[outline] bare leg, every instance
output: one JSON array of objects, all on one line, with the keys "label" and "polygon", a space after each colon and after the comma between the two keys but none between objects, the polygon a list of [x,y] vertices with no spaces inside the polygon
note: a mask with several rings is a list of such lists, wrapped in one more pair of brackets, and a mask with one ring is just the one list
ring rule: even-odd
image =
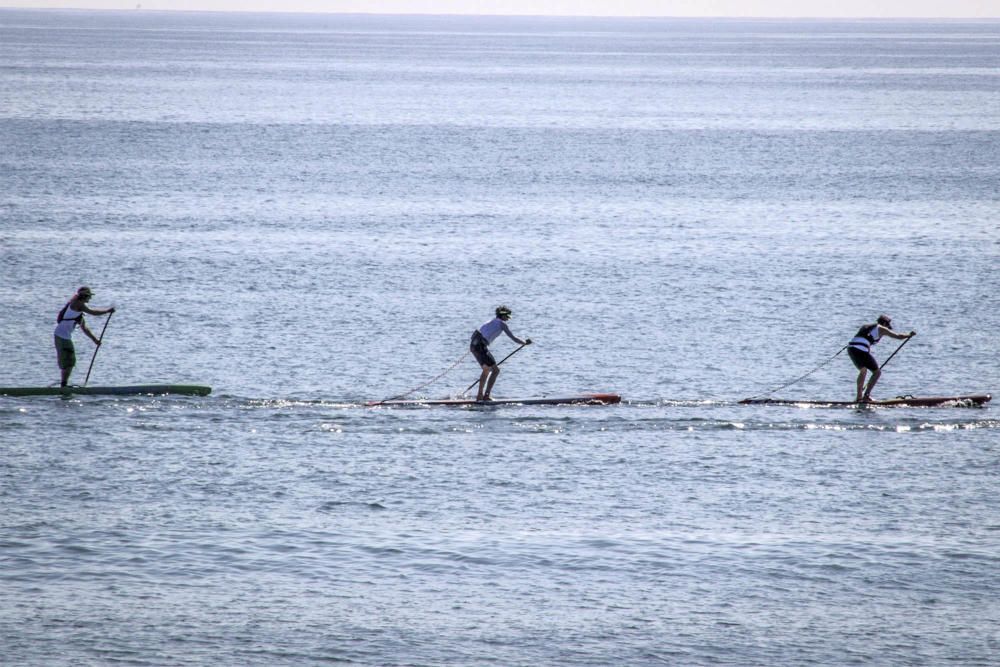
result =
[{"label": "bare leg", "polygon": [[863,395],[863,390],[867,373],[867,369],[863,367],[859,369],[857,378],[856,397],[856,402],[861,403]]},{"label": "bare leg", "polygon": [[494,385],[498,377],[500,370],[498,366],[493,366],[486,386],[485,393],[482,400],[491,400],[491,393]]},{"label": "bare leg", "polygon": [[873,372],[865,391],[862,401],[871,401],[871,394],[872,390],[879,379],[881,375],[881,370]]},{"label": "bare leg", "polygon": [[485,365],[483,365],[480,379],[478,385],[477,396],[476,400],[481,401],[483,400],[486,387],[487,378],[490,373],[492,367]]},{"label": "bare leg", "polygon": [[74,365],[69,365],[61,368],[61,386],[65,387],[68,385],[69,379],[71,374],[74,369]]}]

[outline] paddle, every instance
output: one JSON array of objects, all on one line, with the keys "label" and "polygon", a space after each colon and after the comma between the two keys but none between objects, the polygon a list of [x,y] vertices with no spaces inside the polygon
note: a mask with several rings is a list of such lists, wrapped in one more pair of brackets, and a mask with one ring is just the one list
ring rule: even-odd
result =
[{"label": "paddle", "polygon": [[885,367],[894,356],[908,343],[912,336],[905,339],[894,351],[879,367],[880,370]]},{"label": "paddle", "polygon": [[[525,347],[529,343],[525,343],[520,346],[513,351],[505,357],[501,361],[497,363],[497,367],[501,365],[508,359]],[[475,381],[459,395],[463,396],[470,390],[474,387],[479,384],[481,378]]]},{"label": "paddle", "polygon": [[99,350],[103,341],[103,337],[112,316],[113,312],[108,314],[107,320],[106,319],[93,354],[83,387],[87,385],[96,357],[97,353]]}]

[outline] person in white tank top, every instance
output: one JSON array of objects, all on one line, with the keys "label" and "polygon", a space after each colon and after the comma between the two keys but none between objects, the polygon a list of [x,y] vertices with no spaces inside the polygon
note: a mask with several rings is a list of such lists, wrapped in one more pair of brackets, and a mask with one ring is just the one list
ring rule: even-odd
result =
[{"label": "person in white tank top", "polygon": [[85,313],[97,316],[108,315],[115,312],[115,308],[101,309],[92,309],[87,304],[94,294],[89,287],[84,286],[79,288],[72,298],[58,313],[56,327],[54,333],[54,341],[57,354],[57,360],[61,373],[61,386],[67,386],[69,378],[76,363],[75,349],[72,339],[73,333],[78,326],[96,345],[101,345],[100,341],[87,326],[83,317]]},{"label": "person in white tank top", "polygon": [[502,333],[506,334],[511,340],[521,345],[529,345],[533,342],[529,339],[522,340],[514,335],[506,324],[512,313],[507,306],[499,306],[495,312],[495,318],[484,324],[474,331],[470,343],[470,350],[483,370],[478,384],[477,401],[491,401],[491,392],[499,374],[499,365],[487,347]]}]

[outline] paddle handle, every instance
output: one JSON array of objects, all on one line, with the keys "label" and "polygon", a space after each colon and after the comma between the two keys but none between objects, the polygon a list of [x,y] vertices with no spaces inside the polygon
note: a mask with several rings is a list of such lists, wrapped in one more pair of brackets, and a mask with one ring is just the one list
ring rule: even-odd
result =
[{"label": "paddle handle", "polygon": [[[521,345],[505,357],[501,361],[496,364],[499,366],[505,362],[508,359],[525,347],[529,343],[526,343]],[[461,396],[465,394],[474,387],[480,383],[481,378],[474,382],[461,393]]]},{"label": "paddle handle", "polygon": [[103,341],[104,334],[110,321],[110,320],[114,313],[111,311],[105,321],[99,337],[97,346],[95,348],[85,379],[83,387],[87,385],[98,352]]}]

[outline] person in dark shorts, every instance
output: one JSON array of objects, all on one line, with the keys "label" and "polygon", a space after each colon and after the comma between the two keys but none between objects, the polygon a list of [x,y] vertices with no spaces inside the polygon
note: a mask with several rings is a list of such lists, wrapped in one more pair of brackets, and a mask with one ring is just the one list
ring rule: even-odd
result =
[{"label": "person in dark shorts", "polygon": [[[883,336],[887,336],[898,339],[907,339],[916,335],[916,331],[912,331],[907,334],[894,332],[891,328],[891,317],[883,314],[878,317],[876,323],[863,325],[847,345],[848,354],[858,371],[856,391],[856,403],[871,402],[871,392],[881,375],[879,364],[872,354],[871,349]],[[865,381],[868,370],[873,374],[865,388]]]},{"label": "person in dark shorts", "polygon": [[478,384],[477,401],[491,401],[491,392],[499,374],[499,367],[488,347],[501,333],[505,333],[509,338],[520,345],[528,345],[532,343],[531,339],[521,340],[512,333],[507,324],[512,314],[511,310],[505,306],[499,306],[495,311],[495,318],[484,324],[474,331],[470,343],[470,350],[482,369],[482,373]]},{"label": "person in dark shorts", "polygon": [[97,345],[101,345],[100,341],[87,326],[83,317],[85,313],[97,316],[108,315],[115,312],[115,308],[101,309],[92,309],[87,304],[92,297],[93,293],[89,287],[84,286],[79,288],[72,298],[59,312],[57,316],[57,323],[54,333],[54,342],[57,353],[57,360],[61,373],[61,386],[67,386],[70,375],[76,363],[76,358],[72,335],[77,326]]}]

